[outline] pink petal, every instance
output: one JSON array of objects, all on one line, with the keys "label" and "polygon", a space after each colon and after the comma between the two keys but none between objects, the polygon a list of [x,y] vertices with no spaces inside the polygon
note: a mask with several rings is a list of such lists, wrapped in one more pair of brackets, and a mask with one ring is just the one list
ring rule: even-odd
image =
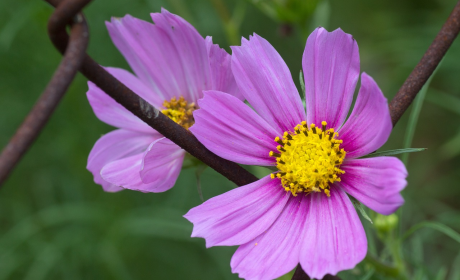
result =
[{"label": "pink petal", "polygon": [[326,29],[319,27],[308,38],[303,56],[302,63],[304,73],[306,92],[307,118],[308,123],[314,123],[320,127],[322,121],[326,121],[328,126],[336,129],[340,127],[344,121],[349,111],[357,81],[359,77],[360,65],[358,46],[356,42],[350,34],[346,34],[340,28],[330,33]]},{"label": "pink petal", "polygon": [[[172,160],[171,164],[165,163],[165,168],[170,169],[166,172],[163,168],[163,180],[154,180],[148,183],[143,182],[140,174],[142,170],[142,165],[144,156],[144,152],[138,154],[112,162],[104,166],[101,172],[101,175],[103,179],[113,184],[127,189],[136,190],[144,192],[162,192],[172,187],[178,176],[182,165],[182,160],[176,157],[173,158],[169,157],[167,158]],[[161,167],[150,169],[151,172],[160,172]],[[150,179],[159,174],[148,176],[144,173],[144,177]],[[148,147],[151,149],[152,145]]]},{"label": "pink petal", "polygon": [[243,38],[242,42],[242,46],[233,46],[232,65],[232,70],[240,90],[244,97],[265,120],[274,128],[281,133],[288,130],[292,131],[294,127],[306,118],[300,97],[292,79],[290,72],[287,66],[275,49],[271,46],[269,42],[256,34],[250,36],[249,41]]},{"label": "pink petal", "polygon": [[191,209],[184,217],[194,224],[192,237],[200,237],[205,238],[207,247],[219,245],[230,246],[243,244],[253,239],[269,228],[279,215],[289,198],[289,194],[281,187],[279,179],[272,179],[267,176],[251,184],[240,187],[218,196],[210,199],[201,205]]},{"label": "pink petal", "polygon": [[[88,87],[87,98],[96,116],[102,121],[110,125],[117,127],[151,134],[157,132],[114,100],[94,84],[92,82],[88,82]],[[121,69],[113,68],[106,68],[112,75],[136,93],[154,105],[156,100],[154,94],[142,82],[129,72]]]},{"label": "pink petal", "polygon": [[308,196],[300,195],[296,197],[291,196],[282,212],[269,229],[251,241],[239,247],[233,256],[231,261],[232,273],[238,273],[240,278],[249,279],[275,279],[291,271],[299,262],[299,256],[302,240],[302,234],[306,225],[306,216],[308,212],[310,200]]},{"label": "pink petal", "polygon": [[141,167],[140,175],[143,183],[154,186],[154,189],[149,189],[149,191],[156,192],[163,192],[173,187],[180,173],[184,157],[186,153],[178,146],[166,138],[161,138],[150,144],[150,145],[145,153]]},{"label": "pink petal", "polygon": [[152,91],[152,89],[145,84],[137,77],[128,71],[120,68],[110,67],[104,67],[108,72],[120,81],[126,86],[149,103],[154,106],[158,108],[162,106],[164,100],[159,96]]},{"label": "pink petal", "polygon": [[383,94],[374,80],[364,72],[361,77],[361,85],[355,106],[349,118],[344,125],[339,131],[339,138],[343,140],[342,148],[347,152],[346,158],[354,158],[366,155],[377,150],[387,141],[392,129],[392,125],[387,101]]},{"label": "pink petal", "polygon": [[188,23],[178,16],[174,15],[163,9],[161,13],[151,14],[155,25],[132,17],[128,15],[120,19],[114,18],[106,24],[110,35],[114,43],[122,53],[137,76],[163,100],[168,100],[174,97],[184,96],[186,100],[194,102],[202,96],[202,90],[208,89],[211,84],[207,52],[204,38]]},{"label": "pink petal", "polygon": [[275,160],[269,157],[269,152],[276,149],[276,143],[274,140],[278,133],[249,107],[240,100],[235,97],[225,93],[214,91],[206,91],[203,99],[198,102],[200,109],[194,112],[195,124],[189,129],[206,147],[219,156],[229,160],[243,164],[252,165],[274,165]]},{"label": "pink petal", "polygon": [[102,179],[100,172],[104,166],[113,161],[125,158],[135,154],[142,153],[155,138],[151,135],[120,129],[111,132],[101,137],[95,144],[89,155],[87,165],[87,169],[93,174],[95,183],[102,185],[102,186],[105,191],[112,192],[121,190],[123,189]]},{"label": "pink petal", "polygon": [[365,257],[367,250],[367,240],[363,227],[357,214],[350,200],[344,191],[338,186],[331,187],[331,195],[329,198],[323,193],[313,193],[309,195],[310,201],[310,208],[307,216],[306,225],[303,237],[303,243],[300,250],[300,262],[303,269],[311,278],[322,279],[326,273],[334,275],[343,270],[354,268]]},{"label": "pink petal", "polygon": [[346,172],[341,177],[341,184],[346,192],[357,199],[365,205],[375,211],[384,215],[388,215],[396,211],[404,202],[404,200],[400,193],[407,184],[406,180],[407,172],[403,163],[397,157],[376,157],[373,158],[346,160],[341,168]]},{"label": "pink petal", "polygon": [[212,85],[211,89],[217,90],[233,95],[239,99],[244,101],[244,98],[240,92],[237,85],[232,73],[231,66],[231,57],[225,50],[221,48],[216,44],[212,44],[212,37],[208,36],[206,39],[206,44],[209,60],[211,77],[212,81]]},{"label": "pink petal", "polygon": [[143,155],[143,153],[138,153],[138,154],[127,157],[120,160],[110,162],[109,164],[105,165],[101,171],[101,177],[112,184],[121,187],[129,189],[137,189],[143,185],[139,173],[141,166]]}]

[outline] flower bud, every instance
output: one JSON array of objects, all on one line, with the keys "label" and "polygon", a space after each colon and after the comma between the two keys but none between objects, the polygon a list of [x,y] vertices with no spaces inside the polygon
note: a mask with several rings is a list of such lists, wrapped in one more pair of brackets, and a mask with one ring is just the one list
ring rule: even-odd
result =
[{"label": "flower bud", "polygon": [[381,233],[385,233],[389,232],[395,228],[397,226],[398,222],[398,217],[396,214],[392,214],[388,216],[377,214],[376,218],[374,220],[374,225],[378,232]]}]

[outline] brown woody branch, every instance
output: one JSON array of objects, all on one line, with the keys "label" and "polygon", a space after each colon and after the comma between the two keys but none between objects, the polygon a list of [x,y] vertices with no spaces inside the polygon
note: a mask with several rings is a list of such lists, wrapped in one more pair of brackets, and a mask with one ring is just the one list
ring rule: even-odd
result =
[{"label": "brown woody branch", "polygon": [[73,1],[66,1],[51,15],[49,22],[49,30],[52,31],[65,28],[67,24],[72,22],[74,15],[75,19],[71,25],[70,38],[70,42],[68,47],[65,51],[64,56],[48,85],[32,109],[0,155],[0,186],[38,136],[70,85],[82,63],[85,53],[88,41],[88,32],[87,27],[81,14],[76,14],[90,1],[86,0],[77,2]]}]

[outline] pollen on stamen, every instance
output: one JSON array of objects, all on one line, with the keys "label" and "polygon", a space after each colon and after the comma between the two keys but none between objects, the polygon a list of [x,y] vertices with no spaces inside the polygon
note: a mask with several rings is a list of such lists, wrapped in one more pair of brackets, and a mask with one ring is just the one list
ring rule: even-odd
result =
[{"label": "pollen on stamen", "polygon": [[331,140],[334,135],[334,130],[332,127],[329,131],[329,140]]},{"label": "pollen on stamen", "polygon": [[333,128],[327,129],[327,124],[325,121],[321,122],[321,128],[317,128],[314,123],[309,126],[304,120],[293,128],[293,132],[289,131],[284,132],[282,136],[273,139],[279,144],[276,151],[272,151],[268,154],[276,160],[276,166],[279,171],[270,175],[271,179],[279,178],[284,189],[296,196],[300,193],[307,195],[312,192],[323,192],[330,197],[330,188],[334,182],[340,181],[340,174],[346,173],[339,168],[345,158],[346,152],[339,147],[343,141],[337,139],[338,133]]},{"label": "pollen on stamen", "polygon": [[274,151],[270,151],[269,154],[269,156],[274,157],[280,157],[281,155],[281,154],[273,152]]},{"label": "pollen on stamen", "polygon": [[166,99],[163,103],[164,108],[161,112],[167,116],[172,120],[186,129],[188,129],[194,124],[193,111],[197,109],[195,103],[193,102],[190,103],[181,96],[178,100],[175,96],[168,101]]},{"label": "pollen on stamen", "polygon": [[321,125],[322,123],[322,132],[326,132],[326,127],[327,123],[324,121],[322,121]]},{"label": "pollen on stamen", "polygon": [[278,137],[276,137],[275,140],[275,142],[279,143],[282,147],[284,144],[284,142]]},{"label": "pollen on stamen", "polygon": [[311,124],[311,129],[315,135],[317,133],[316,130],[315,124]]}]

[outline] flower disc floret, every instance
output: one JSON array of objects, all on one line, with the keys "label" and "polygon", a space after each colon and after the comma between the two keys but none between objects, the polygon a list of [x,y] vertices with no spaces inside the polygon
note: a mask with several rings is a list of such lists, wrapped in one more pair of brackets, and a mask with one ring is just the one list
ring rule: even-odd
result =
[{"label": "flower disc floret", "polygon": [[324,120],[320,129],[313,124],[309,125],[304,121],[295,127],[293,132],[286,131],[281,138],[276,136],[275,141],[279,144],[276,152],[270,151],[269,155],[276,158],[276,166],[279,171],[271,174],[272,179],[277,178],[281,179],[282,186],[296,197],[298,193],[304,192],[308,194],[312,192],[323,192],[330,197],[330,186],[335,182],[340,181],[340,175],[346,173],[339,168],[345,157],[346,153],[339,145],[344,141],[336,139],[339,134],[332,128],[326,129],[327,124]]},{"label": "flower disc floret", "polygon": [[163,107],[167,109],[162,110],[162,113],[169,117],[169,118],[186,129],[189,129],[194,123],[193,112],[196,108],[195,102],[187,102],[182,95],[178,100],[175,96],[169,101],[165,100],[163,103]]}]

